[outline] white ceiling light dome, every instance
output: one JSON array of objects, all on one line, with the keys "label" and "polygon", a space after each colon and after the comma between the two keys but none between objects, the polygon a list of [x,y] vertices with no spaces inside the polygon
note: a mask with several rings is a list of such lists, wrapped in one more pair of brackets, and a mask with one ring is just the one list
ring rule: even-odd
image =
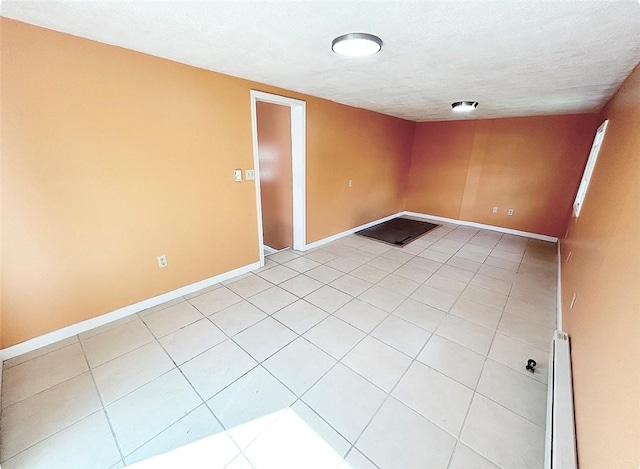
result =
[{"label": "white ceiling light dome", "polygon": [[452,103],[452,111],[459,113],[466,113],[474,111],[477,107],[479,103],[476,101],[460,101]]},{"label": "white ceiling light dome", "polygon": [[362,57],[372,55],[380,51],[382,46],[382,40],[378,37],[374,35],[366,33],[348,33],[335,38],[332,42],[332,50],[337,54],[350,57]]}]

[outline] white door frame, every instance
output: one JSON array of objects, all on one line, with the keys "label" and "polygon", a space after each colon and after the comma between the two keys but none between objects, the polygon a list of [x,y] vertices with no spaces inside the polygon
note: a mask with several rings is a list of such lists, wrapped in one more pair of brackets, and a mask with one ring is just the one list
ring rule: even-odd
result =
[{"label": "white door frame", "polygon": [[306,102],[299,100],[254,90],[251,90],[251,108],[254,168],[255,172],[255,183],[258,223],[258,234],[261,265],[264,265],[264,247],[259,164],[257,127],[256,101],[259,101],[282,105],[290,107],[291,113],[292,174],[293,200],[293,249],[303,252],[306,248],[306,181],[305,174],[306,152]]}]

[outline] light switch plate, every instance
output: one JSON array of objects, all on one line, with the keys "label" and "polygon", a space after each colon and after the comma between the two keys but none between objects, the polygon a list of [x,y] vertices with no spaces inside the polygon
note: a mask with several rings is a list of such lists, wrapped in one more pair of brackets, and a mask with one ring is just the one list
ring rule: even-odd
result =
[{"label": "light switch plate", "polygon": [[242,170],[238,169],[235,169],[234,172],[234,182],[241,182],[242,180]]},{"label": "light switch plate", "polygon": [[245,171],[245,179],[248,180],[255,180],[255,170],[253,169],[248,169],[246,170]]}]

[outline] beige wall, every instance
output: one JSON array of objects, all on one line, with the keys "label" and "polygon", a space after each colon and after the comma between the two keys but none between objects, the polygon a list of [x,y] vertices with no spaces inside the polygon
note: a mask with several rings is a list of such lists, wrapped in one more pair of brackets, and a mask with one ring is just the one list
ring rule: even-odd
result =
[{"label": "beige wall", "polygon": [[[568,235],[561,243],[562,261],[562,302],[564,327],[571,337],[575,408],[579,462],[582,468],[640,468],[640,320],[640,66],[637,66],[600,115],[599,122],[610,119],[607,131],[580,216],[571,220]],[[569,308],[574,292],[578,295],[574,308]]]},{"label": "beige wall", "polygon": [[[567,219],[587,156],[596,122],[596,115],[584,114],[449,122],[419,123],[416,127],[407,198],[407,210],[498,226],[557,237],[564,234]],[[506,216],[509,208],[515,209],[513,216]],[[491,213],[494,206],[499,208],[498,214]]]},{"label": "beige wall", "polygon": [[260,173],[261,201],[264,242],[267,246],[278,250],[293,246],[293,207],[291,121],[291,107],[276,104],[257,101],[256,106]]},{"label": "beige wall", "polygon": [[[1,31],[2,218],[2,343],[5,347],[259,260],[255,192],[253,181],[233,183],[233,169],[253,167],[250,104],[251,88],[284,95],[307,101],[307,239],[308,243],[404,209],[404,179],[410,156],[413,123],[188,66],[2,18]],[[158,269],[155,256],[167,254],[168,268]],[[347,179],[354,178],[354,189],[347,190]]]}]

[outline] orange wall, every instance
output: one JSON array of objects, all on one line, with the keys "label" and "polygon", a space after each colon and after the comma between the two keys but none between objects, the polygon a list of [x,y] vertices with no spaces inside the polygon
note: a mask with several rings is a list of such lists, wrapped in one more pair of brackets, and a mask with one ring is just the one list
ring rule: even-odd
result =
[{"label": "orange wall", "polygon": [[[253,182],[233,183],[233,169],[253,167],[249,90],[256,89],[307,101],[307,242],[311,242],[404,209],[404,179],[409,162],[414,123],[251,82],[2,18],[1,29],[2,223],[2,348],[259,260],[255,192]],[[158,269],[155,256],[167,254],[168,268]],[[354,179],[354,189],[347,190],[347,179]]]},{"label": "orange wall", "polygon": [[257,101],[256,106],[260,173],[261,201],[264,241],[267,246],[278,250],[293,246],[293,220],[291,122],[291,111],[289,107],[276,104]]},{"label": "orange wall", "polygon": [[457,219],[459,218],[478,120],[449,122],[418,123],[416,127],[408,185],[407,200],[407,210]]},{"label": "orange wall", "polygon": [[[564,233],[568,216],[588,154],[597,116],[589,114],[465,121],[419,123],[416,127],[407,197],[407,210],[498,226],[557,237]],[[514,208],[514,215],[506,216],[509,208]],[[497,214],[491,213],[494,206],[500,208]]]},{"label": "orange wall", "polygon": [[[640,361],[640,170],[640,65],[638,65],[601,113],[598,121],[610,120],[580,217],[571,219],[568,235],[561,243],[563,324],[571,339],[577,438],[579,461],[582,468],[638,468],[640,464],[640,376],[638,365]],[[574,308],[569,308],[574,292],[578,295]]]},{"label": "orange wall", "polygon": [[[307,110],[307,240],[311,242],[405,209],[406,178],[410,162],[414,123],[346,106],[337,106],[333,103],[321,100],[308,101]],[[349,178],[353,181],[352,188],[348,187]]]},{"label": "orange wall", "polygon": [[[252,183],[233,183],[232,173],[235,167],[252,167],[251,123],[248,86],[240,81],[176,63],[3,19],[2,48],[3,257],[3,346],[7,346],[258,260],[255,197]],[[168,268],[159,269],[155,256],[167,254]]]}]

